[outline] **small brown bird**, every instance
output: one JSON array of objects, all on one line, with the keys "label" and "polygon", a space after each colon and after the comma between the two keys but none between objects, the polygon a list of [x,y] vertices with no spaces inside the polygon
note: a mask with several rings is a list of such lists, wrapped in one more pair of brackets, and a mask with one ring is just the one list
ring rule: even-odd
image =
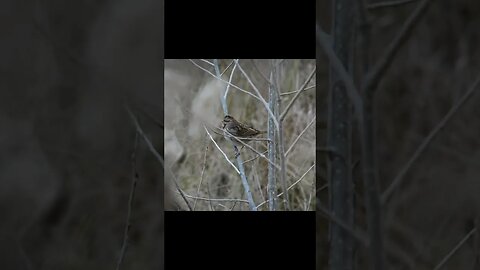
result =
[{"label": "small brown bird", "polygon": [[[243,146],[243,144],[236,139],[231,136],[239,137],[243,142],[247,142],[251,140],[247,138],[251,138],[260,134],[266,133],[266,131],[260,131],[256,129],[249,125],[244,124],[239,122],[230,115],[226,115],[222,121],[224,133],[225,138],[233,142],[235,146]],[[227,134],[230,133],[231,135]]]}]

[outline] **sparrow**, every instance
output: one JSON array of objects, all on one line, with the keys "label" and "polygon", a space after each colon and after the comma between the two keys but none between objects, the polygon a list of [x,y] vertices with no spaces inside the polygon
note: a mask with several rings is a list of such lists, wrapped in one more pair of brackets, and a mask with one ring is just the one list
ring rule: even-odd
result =
[{"label": "sparrow", "polygon": [[[236,119],[229,115],[226,115],[222,122],[222,128],[224,131],[224,135],[226,139],[232,142],[236,146],[243,146],[243,144],[237,140],[241,139],[244,143],[250,141],[248,138],[254,137],[260,134],[266,133],[266,131],[261,131],[256,129],[249,125],[244,124],[237,121]],[[232,136],[239,137],[238,139]]]}]

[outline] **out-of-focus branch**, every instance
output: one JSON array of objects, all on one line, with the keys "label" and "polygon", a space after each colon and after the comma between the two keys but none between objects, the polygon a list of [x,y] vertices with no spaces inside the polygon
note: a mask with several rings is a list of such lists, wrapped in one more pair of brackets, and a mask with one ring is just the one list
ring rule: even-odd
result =
[{"label": "out-of-focus branch", "polygon": [[480,81],[480,73],[477,79],[467,91],[449,111],[444,117],[430,133],[425,139],[412,156],[403,167],[396,176],[389,186],[382,195],[382,203],[385,204],[396,188],[400,185],[403,180],[405,175],[409,170],[414,163],[426,149],[428,146],[448,122],[452,117],[462,106],[473,94],[479,85]]},{"label": "out-of-focus branch", "polygon": [[442,268],[447,261],[451,258],[466,241],[477,231],[476,228],[473,228],[455,247],[440,261],[434,269],[434,270],[438,270]]},{"label": "out-of-focus branch", "polygon": [[407,40],[411,33],[413,28],[425,12],[431,0],[422,0],[410,16],[405,22],[400,30],[394,39],[389,45],[384,53],[366,76],[366,80],[362,88],[363,88],[364,92],[375,92],[376,87],[386,71],[392,63],[394,58],[405,41]]},{"label": "out-of-focus branch", "polygon": [[365,232],[362,232],[354,229],[349,226],[334,214],[329,211],[320,201],[321,200],[317,199],[317,207],[320,211],[322,215],[326,217],[331,221],[332,221],[343,229],[356,239],[359,242],[364,246],[367,247],[369,246],[369,242],[368,237]]},{"label": "out-of-focus branch", "polygon": [[382,8],[394,7],[398,6],[412,3],[419,0],[391,0],[393,1],[388,1],[373,3],[367,5],[367,8],[371,10]]},{"label": "out-of-focus branch", "polygon": [[354,83],[352,78],[346,70],[344,66],[337,56],[333,50],[329,37],[321,28],[317,23],[316,34],[317,42],[322,48],[330,62],[330,64],[335,71],[340,77],[345,84],[346,89],[349,97],[354,107],[357,114],[356,114],[360,121],[362,120],[363,108],[363,102],[361,97]]},{"label": "out-of-focus branch", "polygon": [[170,174],[175,185],[177,189],[181,195],[190,211],[192,211],[193,210],[185,196],[184,192],[181,189],[176,180],[176,178],[172,171],[167,167],[165,166],[163,158],[161,156],[156,150],[153,145],[144,132],[135,116],[132,112],[130,108],[126,105],[126,109],[130,116],[136,128],[136,129],[145,141],[149,150],[156,158],[160,163],[165,170]]},{"label": "out-of-focus branch", "polygon": [[131,228],[131,216],[132,212],[136,186],[137,185],[138,173],[136,167],[136,154],[138,143],[138,132],[135,132],[134,145],[132,152],[131,158],[132,168],[132,180],[128,203],[128,208],[125,227],[123,241],[121,250],[119,258],[117,264],[116,270],[120,270],[123,260],[125,256],[128,245],[130,226]]}]

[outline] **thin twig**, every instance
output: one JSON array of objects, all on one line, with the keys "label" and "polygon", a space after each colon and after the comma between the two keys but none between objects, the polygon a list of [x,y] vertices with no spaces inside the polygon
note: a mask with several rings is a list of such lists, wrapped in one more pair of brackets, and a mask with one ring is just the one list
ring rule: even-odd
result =
[{"label": "thin twig", "polygon": [[272,83],[271,81],[267,79],[265,75],[261,72],[255,62],[256,61],[252,59],[251,61],[256,71],[261,75],[262,79],[263,79],[268,83],[266,84],[271,85]]},{"label": "thin twig", "polygon": [[236,172],[240,175],[240,172],[236,166],[230,161],[228,157],[224,152],[218,145],[211,135],[208,131],[204,124],[204,128],[207,133],[212,141],[220,152],[221,152],[229,164],[234,168]]},{"label": "thin twig", "polygon": [[321,213],[331,221],[335,223],[351,235],[359,242],[364,246],[367,247],[369,246],[369,242],[368,237],[365,232],[360,231],[350,227],[344,222],[334,214],[329,211],[320,201],[317,197],[317,209],[319,209]]},{"label": "thin twig", "polygon": [[216,202],[236,202],[247,203],[248,205],[248,201],[247,200],[237,199],[226,199],[212,198],[208,198],[193,196],[186,194],[185,195],[186,197],[191,199],[207,201]]},{"label": "thin twig", "polygon": [[476,228],[473,228],[455,247],[440,261],[434,269],[435,270],[437,270],[444,266],[444,265],[458,250],[476,231]]},{"label": "thin twig", "polygon": [[233,59],[230,63],[220,75],[221,77],[230,67],[230,65],[231,67],[234,62]]},{"label": "thin twig", "polygon": [[197,67],[201,69],[209,74],[222,82],[226,83],[228,85],[232,86],[232,87],[253,97],[258,100],[260,100],[260,98],[253,94],[233,84],[232,84],[218,76],[217,76],[208,70],[202,67],[193,61],[194,60],[189,59],[190,63],[191,62]]},{"label": "thin twig", "polygon": [[[287,191],[291,189],[296,185],[307,175],[309,171],[313,169],[315,166],[315,164],[313,164],[300,178],[287,188]],[[284,194],[282,191],[279,195],[278,193],[278,197]]]},{"label": "thin twig", "polygon": [[237,65],[239,69],[245,77],[257,94],[261,102],[262,103],[274,122],[276,127],[277,131],[279,130],[279,124],[277,120],[274,116],[275,116],[268,105],[268,104],[262,96],[256,86],[252,81],[250,78],[240,65],[238,60],[235,60],[235,64]]},{"label": "thin twig", "polygon": [[309,193],[309,198],[307,202],[305,211],[309,211],[311,203],[311,201],[314,196],[312,196],[312,192],[310,190]]},{"label": "thin twig", "polygon": [[328,188],[329,184],[328,186],[328,183],[325,184],[319,188],[318,188],[316,192],[318,192],[316,193],[320,192],[325,189]]},{"label": "thin twig", "polygon": [[[259,152],[249,145],[242,141],[242,139],[233,135],[226,130],[223,131],[227,134],[227,135],[238,139],[237,141],[241,143],[243,145],[248,148],[252,151],[256,153],[258,155],[263,158],[268,162],[274,166],[279,170],[281,170],[280,166],[276,164],[269,159],[263,154]],[[247,138],[250,139],[254,139],[252,138]]]},{"label": "thin twig", "polygon": [[480,216],[477,216],[474,221],[474,223],[476,230],[475,235],[473,240],[474,242],[473,248],[474,252],[475,259],[474,260],[474,269],[479,269],[480,263],[480,250],[479,252],[480,246]]},{"label": "thin twig", "polygon": [[295,94],[304,90],[306,91],[307,90],[311,89],[316,88],[316,84],[309,86],[302,90],[298,90],[294,91],[281,93],[280,96],[285,96],[293,94]]},{"label": "thin twig", "polygon": [[255,169],[255,165],[252,165],[252,168],[251,173],[254,180],[257,185],[257,188],[259,193],[261,197],[261,200],[265,200],[265,198],[262,191],[261,185],[259,180],[260,176],[259,178],[257,171]]},{"label": "thin twig", "polygon": [[234,202],[233,206],[230,208],[230,212],[231,210],[232,212],[237,204],[237,202]]},{"label": "thin twig", "polygon": [[126,220],[125,224],[124,235],[120,255],[117,264],[116,270],[120,270],[122,265],[123,260],[125,256],[128,245],[130,226],[131,228],[131,216],[132,212],[135,193],[137,182],[138,177],[138,173],[136,169],[136,154],[138,143],[138,130],[135,134],[134,145],[131,156],[132,172],[132,181],[131,186],[128,203],[128,207]]},{"label": "thin twig", "polygon": [[190,211],[192,211],[193,210],[188,201],[184,195],[184,193],[180,188],[179,184],[177,183],[176,178],[172,171],[171,171],[169,167],[165,166],[164,161],[160,154],[158,153],[153,145],[144,132],[135,116],[131,110],[127,105],[126,109],[130,116],[135,126],[138,133],[142,136],[146,143],[148,148],[150,151],[156,158],[160,163],[165,170],[170,174],[175,185],[177,189],[180,193]]},{"label": "thin twig", "polygon": [[136,108],[135,109],[141,112],[150,119],[153,123],[159,127],[159,128],[164,129],[163,118],[162,121],[159,120],[155,117],[149,112],[145,109],[140,106]]},{"label": "thin twig", "polygon": [[[233,75],[235,71],[236,67],[236,65],[234,65],[232,69],[232,71],[230,75],[228,83],[226,87],[226,89],[224,95],[224,99],[223,97],[222,102],[226,102],[226,97],[227,99],[228,94],[232,79],[233,79]],[[226,111],[223,113],[228,114],[228,112]],[[225,106],[222,107],[227,108],[226,104]],[[232,63],[234,62],[233,60]]]},{"label": "thin twig", "polygon": [[286,116],[288,112],[294,103],[298,98],[302,92],[306,89],[306,87],[311,80],[315,74],[316,68],[314,68],[300,89],[291,100],[289,104],[286,107],[283,112],[280,116],[280,121],[284,121],[283,120]]},{"label": "thin twig", "polygon": [[199,60],[203,62],[204,62],[211,66],[215,66],[214,65],[213,63],[208,61],[209,60],[201,59]]},{"label": "thin twig", "polygon": [[[303,179],[310,170],[314,168],[315,164],[313,164],[301,177],[286,189],[288,192],[291,189]],[[269,200],[266,200],[258,205],[257,207],[259,207],[269,202]],[[281,193],[277,195],[277,199],[278,198],[284,194],[284,192],[281,192]]]},{"label": "thin twig", "polygon": [[[243,164],[250,162],[260,157],[260,155],[256,155],[256,156],[250,159],[243,162]],[[264,154],[268,152],[268,150],[267,150],[262,153],[263,154]]]},{"label": "thin twig", "polygon": [[299,135],[294,141],[289,148],[285,153],[285,156],[288,156],[289,153],[298,141],[303,135],[310,126],[314,123],[315,123],[316,117],[316,115],[312,120]]},{"label": "thin twig", "polygon": [[472,95],[477,88],[480,82],[480,73],[479,77],[467,91],[453,107],[449,111],[444,117],[437,125],[429,134],[408,161],[399,172],[389,186],[382,195],[381,199],[383,204],[385,204],[396,188],[399,186],[405,175],[414,163],[426,149],[428,146],[452,117],[459,109]]},{"label": "thin twig", "polygon": [[[201,177],[200,182],[198,186],[196,196],[199,196],[200,188],[203,181],[204,174],[206,165],[206,159],[208,148],[208,144],[206,144],[204,154],[204,160],[202,168]],[[194,201],[193,210],[195,210],[197,202],[197,200]]]}]

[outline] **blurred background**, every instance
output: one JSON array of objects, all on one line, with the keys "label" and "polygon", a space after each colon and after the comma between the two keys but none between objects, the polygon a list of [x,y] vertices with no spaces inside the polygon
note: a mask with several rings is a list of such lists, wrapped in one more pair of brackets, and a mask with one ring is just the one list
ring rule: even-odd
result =
[{"label": "blurred background", "polygon": [[[134,147],[135,129],[125,109],[127,102],[137,115],[146,133],[158,149],[163,149],[163,131],[152,119],[162,120],[162,61],[163,55],[162,25],[163,7],[159,1],[144,0],[136,1],[14,1],[2,1],[0,9],[0,188],[0,269],[115,269],[120,252],[127,213],[133,166],[131,158]],[[163,269],[163,188],[161,167],[140,139],[136,153],[138,180],[128,249],[121,269]]]},{"label": "blurred background", "polygon": [[[459,242],[471,232],[475,231],[446,262],[441,269],[479,269],[479,229],[475,229],[475,221],[480,217],[480,181],[480,140],[480,88],[475,94],[464,104],[430,144],[407,174],[401,186],[397,188],[388,204],[383,209],[388,269],[434,269]],[[380,187],[383,192],[425,138],[480,75],[480,53],[478,49],[480,38],[480,2],[463,0],[458,1],[438,0],[431,3],[426,12],[414,28],[411,36],[401,49],[380,83],[375,102],[376,118],[376,142]],[[372,37],[370,49],[372,64],[380,56],[420,1],[412,1],[407,4],[386,8],[368,8],[372,26]],[[317,214],[317,269],[327,269],[329,256],[328,223],[322,216]],[[356,227],[366,231],[361,172],[360,165],[353,173],[356,203]],[[319,47],[318,51],[318,90],[319,100],[326,100],[327,96],[329,70],[327,58]],[[317,1],[317,21],[329,34],[331,27],[331,6],[333,1]],[[360,244],[355,247],[355,257],[357,269],[367,269],[367,252]],[[326,155],[318,156],[319,168],[319,186],[326,184]],[[327,102],[318,104],[318,118],[327,120]],[[317,135],[321,145],[326,143],[326,132],[317,128]],[[328,203],[328,189],[323,189],[318,196],[324,203]],[[382,1],[369,0],[367,5]]]},{"label": "blurred background", "polygon": [[[210,201],[197,198],[226,199],[246,199],[240,177],[208,137],[202,124],[219,127],[224,115],[220,101],[220,97],[225,90],[226,84],[218,80],[203,69],[215,74],[213,67],[203,60],[165,60],[165,156],[166,164],[172,172],[180,187],[188,196],[189,203],[197,210],[219,211],[226,210],[248,210],[248,203],[232,201]],[[304,178],[289,191],[292,210],[303,211],[315,211],[315,171],[312,167],[315,163],[315,115],[316,111],[315,100],[316,90],[315,75],[291,108],[284,121],[283,129],[286,152],[302,131],[306,130],[286,158],[287,178],[287,186],[292,185],[305,174]],[[256,129],[266,131],[268,123],[267,111],[261,102],[230,86],[227,102],[230,116],[243,123],[250,124]],[[315,69],[315,60],[284,59],[278,69],[282,111]],[[246,172],[255,201],[258,206],[268,198],[266,193],[267,181],[267,162],[245,147],[241,152]],[[264,99],[268,100],[268,84],[263,76],[269,76],[271,69],[271,60],[245,60],[238,61],[259,90]],[[165,190],[171,190],[174,198],[166,202],[166,210],[186,210],[187,206],[176,189],[171,179],[167,178]],[[235,154],[230,142],[226,141],[218,130],[208,129],[213,138],[235,165]],[[231,83],[255,94],[254,90],[237,67],[232,78]],[[227,69],[223,77],[224,80],[229,80],[232,68],[231,60],[219,60],[221,72]],[[264,153],[267,144],[259,140],[248,143],[259,151]],[[268,210],[268,204],[264,203],[258,210]],[[277,179],[278,194],[283,191]]]}]

